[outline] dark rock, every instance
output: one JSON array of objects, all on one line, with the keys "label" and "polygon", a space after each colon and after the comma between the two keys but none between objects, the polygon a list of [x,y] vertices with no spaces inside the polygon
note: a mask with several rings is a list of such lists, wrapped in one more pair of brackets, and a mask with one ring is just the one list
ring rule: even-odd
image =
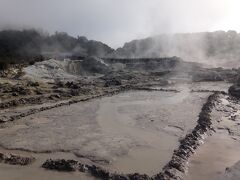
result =
[{"label": "dark rock", "polygon": [[49,96],[49,99],[53,100],[61,98],[61,95],[59,94],[53,94]]},{"label": "dark rock", "polygon": [[91,174],[92,175],[96,177],[98,177],[104,179],[109,179],[111,175],[109,174],[111,173],[101,168],[94,165],[91,166],[90,167],[89,165],[88,170]]},{"label": "dark rock", "polygon": [[229,89],[229,94],[235,97],[240,98],[240,85],[236,84],[232,85]]},{"label": "dark rock", "polygon": [[105,85],[105,87],[116,86],[118,86],[122,85],[121,80],[115,79],[108,79],[110,80],[106,80]]},{"label": "dark rock", "polygon": [[60,81],[58,81],[57,83],[56,81],[56,86],[62,88],[64,87],[64,83]]},{"label": "dark rock", "polygon": [[16,92],[13,92],[12,95],[13,96],[17,96],[20,95]]},{"label": "dark rock", "polygon": [[130,178],[126,175],[112,174],[110,179],[113,180],[130,180]]},{"label": "dark rock", "polygon": [[63,171],[69,172],[70,171],[75,171],[78,167],[78,162],[73,160],[63,160],[65,159],[53,160],[50,159],[46,161],[42,166],[43,168],[52,170]]},{"label": "dark rock", "polygon": [[146,174],[142,175],[138,173],[136,173],[128,175],[130,179],[131,180],[150,180],[151,178],[147,175]]},{"label": "dark rock", "polygon": [[25,166],[30,164],[36,159],[33,157],[25,157],[17,155],[9,154],[11,155],[5,155],[1,153],[0,154],[0,162],[3,163],[13,165],[18,165]]},{"label": "dark rock", "polygon": [[12,154],[4,160],[5,163],[13,165],[20,165],[24,166],[32,163],[35,159],[36,158],[30,157],[24,157],[13,155]]},{"label": "dark rock", "polygon": [[[122,174],[112,173],[98,166],[93,165],[89,165],[83,164],[79,162],[72,160],[63,160],[65,159],[54,160],[48,159],[42,166],[43,168],[51,170],[62,171],[78,171],[88,173],[95,177],[102,179],[111,180],[151,180],[152,178],[147,175],[143,174],[143,175],[137,173],[131,174]],[[1,156],[0,159],[1,161]]]},{"label": "dark rock", "polygon": [[71,82],[68,81],[65,85],[67,86],[65,87],[71,88],[71,86],[75,83]]},{"label": "dark rock", "polygon": [[73,96],[79,96],[80,94],[80,90],[78,89],[71,89],[70,94]]},{"label": "dark rock", "polygon": [[82,67],[85,68],[83,69],[91,73],[95,73],[104,74],[109,73],[111,71],[111,67],[107,64],[101,59],[96,57],[89,57],[85,59],[84,60],[82,63]]},{"label": "dark rock", "polygon": [[68,88],[75,89],[79,89],[81,87],[79,85],[73,82],[68,82],[65,84]]},{"label": "dark rock", "polygon": [[27,86],[36,87],[40,86],[39,85],[39,83],[37,82],[32,81],[28,81]]},{"label": "dark rock", "polygon": [[18,93],[20,95],[30,95],[31,93],[31,91],[30,90],[23,87],[24,86],[17,85],[12,87],[11,88],[11,92],[14,93]]},{"label": "dark rock", "polygon": [[37,95],[42,95],[43,93],[40,89],[36,89],[35,92]]}]

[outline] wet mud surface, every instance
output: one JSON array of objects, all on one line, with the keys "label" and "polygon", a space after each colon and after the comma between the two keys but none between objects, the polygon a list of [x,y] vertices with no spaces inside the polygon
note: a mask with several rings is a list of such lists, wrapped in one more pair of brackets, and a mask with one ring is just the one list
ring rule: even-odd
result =
[{"label": "wet mud surface", "polygon": [[[39,154],[26,152],[18,151],[7,151],[1,148],[1,152],[7,153],[11,152],[12,154],[19,155],[26,157],[31,156],[31,157],[35,157],[35,161],[32,163],[26,166],[13,165],[4,163],[0,163],[0,170],[1,168],[0,175],[1,179],[12,180],[34,179],[39,180],[50,180],[48,179],[57,180],[63,180],[67,179],[78,180],[95,180],[97,179],[93,177],[88,174],[79,172],[58,172],[47,170],[40,168],[46,159],[50,157],[58,158],[62,157],[64,153],[52,153],[51,155],[47,154]],[[64,154],[64,156],[68,158],[72,158],[72,156],[67,154]]]},{"label": "wet mud surface", "polygon": [[207,138],[204,144],[196,151],[196,155],[190,160],[189,169],[186,179],[189,180],[194,179],[198,180],[202,179],[211,180],[231,180],[240,178],[239,170],[239,159],[240,144],[239,127],[240,117],[239,111],[240,105],[239,100],[236,99],[227,95],[224,95],[217,104],[215,111],[213,114],[213,119],[215,132],[212,136]]},{"label": "wet mud surface", "polygon": [[[133,91],[109,97],[93,100],[87,102],[74,104],[45,111],[28,116],[5,126],[0,132],[1,136],[0,141],[1,146],[8,149],[17,149],[36,152],[71,152],[77,157],[83,157],[93,162],[104,166],[108,169],[126,173],[138,172],[152,175],[158,172],[170,159],[173,151],[178,145],[178,139],[184,137],[197,123],[192,119],[197,119],[200,109],[209,94],[192,94],[186,91],[180,93],[164,92]],[[184,111],[184,108],[191,109],[191,111]]]},{"label": "wet mud surface", "polygon": [[[72,178],[93,179],[89,174],[97,177],[111,179],[152,179],[201,179],[201,175],[197,174],[196,168],[205,168],[205,166],[199,167],[198,159],[193,159],[201,156],[202,149],[209,144],[207,150],[211,149],[211,140],[214,136],[206,138],[206,143],[198,149],[205,137],[209,134],[226,132],[227,136],[231,135],[229,143],[238,141],[237,113],[235,105],[235,101],[229,106],[226,94],[214,95],[212,99],[210,95],[215,92],[227,90],[228,83],[191,83],[164,87],[140,88],[112,96],[73,102],[63,101],[58,105],[54,103],[3,110],[6,119],[17,115],[17,118],[5,123],[1,124],[0,135],[0,144],[2,151],[16,152],[20,154],[33,155],[37,161],[25,168],[18,167],[14,169],[5,164],[0,164],[0,169],[8,169],[1,174],[9,179],[15,179],[15,172],[25,174],[20,179],[29,178],[34,171],[43,177],[55,179]],[[79,165],[77,169],[73,163],[74,171],[69,173],[61,172],[62,176],[55,172],[39,168],[45,163],[48,162],[46,169],[58,170],[63,164],[68,166],[68,160],[76,161]],[[223,113],[231,119],[235,119],[235,124],[218,120]],[[220,177],[227,176],[224,167],[220,174],[218,169],[214,170]],[[229,161],[229,167],[236,170],[235,162]],[[215,110],[214,106],[218,96],[222,98]],[[212,108],[215,113],[212,120]],[[86,164],[88,169],[83,170]],[[187,178],[182,174],[187,173]],[[187,164],[190,157],[190,165]],[[20,114],[31,111],[31,113]],[[196,148],[198,152],[194,155]],[[53,108],[45,108],[51,106]],[[53,161],[45,161],[48,159]]]}]

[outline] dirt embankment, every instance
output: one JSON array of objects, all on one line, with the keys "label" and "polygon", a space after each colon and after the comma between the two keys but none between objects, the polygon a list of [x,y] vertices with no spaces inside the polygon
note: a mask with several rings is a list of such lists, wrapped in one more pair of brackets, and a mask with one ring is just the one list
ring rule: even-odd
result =
[{"label": "dirt embankment", "polygon": [[33,157],[22,156],[11,154],[6,154],[0,153],[0,163],[8,164],[12,165],[16,165],[25,166],[29,165],[35,161],[35,158]]},{"label": "dirt embankment", "polygon": [[220,93],[215,93],[212,95],[210,95],[206,103],[203,105],[202,110],[199,115],[198,123],[197,125],[191,133],[186,135],[186,137],[180,141],[180,145],[178,149],[174,151],[174,153],[170,162],[163,168],[163,172],[162,172],[155,177],[158,179],[183,179],[183,176],[187,169],[187,164],[190,156],[192,156],[197,148],[200,146],[201,142],[206,134],[209,133],[214,130],[212,126],[211,114],[213,107],[214,109],[215,104],[218,99]]}]

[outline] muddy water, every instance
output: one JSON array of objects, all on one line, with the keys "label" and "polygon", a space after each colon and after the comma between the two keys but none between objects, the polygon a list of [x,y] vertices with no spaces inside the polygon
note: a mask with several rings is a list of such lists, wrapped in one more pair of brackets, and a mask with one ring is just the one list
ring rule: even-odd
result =
[{"label": "muddy water", "polygon": [[42,169],[38,167],[18,167],[9,165],[1,164],[0,165],[0,170],[1,168],[0,175],[1,179],[6,180],[50,180],[48,179],[55,180],[65,180],[69,179],[74,180],[94,180],[94,178],[82,173],[67,173],[59,172],[47,171]]},{"label": "muddy water", "polygon": [[[207,138],[204,144],[198,149],[196,153],[191,159],[189,165],[189,171],[186,176],[186,180],[203,180],[201,179],[210,180],[227,180],[233,175],[237,175],[229,171],[228,173],[225,168],[233,167],[236,163],[240,161],[240,157],[239,155],[240,149],[239,132],[240,114],[239,107],[240,109],[240,104],[233,102],[228,100],[227,96],[224,97],[226,98],[222,98],[220,103],[216,106],[216,111],[212,112],[212,117],[216,131],[213,135]],[[240,178],[239,174],[233,179],[238,179]],[[236,117],[233,120],[232,117]],[[237,173],[240,171],[238,169]]]},{"label": "muddy water", "polygon": [[[196,125],[196,120],[202,104],[205,100],[207,94],[194,94],[189,93],[189,88],[181,87],[181,93],[157,92],[130,92],[118,95],[114,97],[106,98],[102,101],[101,105],[98,111],[98,121],[103,130],[107,133],[114,134],[117,136],[124,134],[130,137],[134,137],[138,142],[142,142],[138,146],[129,150],[128,154],[117,158],[111,163],[110,168],[114,170],[122,171],[126,173],[135,172],[140,172],[152,175],[157,172],[168,162],[172,155],[173,149],[177,147],[179,138],[182,137]],[[186,109],[191,109],[191,111],[186,111]]]},{"label": "muddy water", "polygon": [[[127,94],[123,94],[117,97],[104,99],[104,101],[101,105],[99,109],[97,118],[102,129],[105,133],[111,134],[115,136],[120,136],[123,134],[126,136],[133,137],[139,142],[138,147],[133,147],[135,148],[129,150],[128,154],[124,155],[125,156],[116,157],[109,167],[113,170],[115,170],[127,173],[138,172],[143,172],[152,175],[157,172],[165,165],[170,158],[171,154],[173,150],[178,144],[177,140],[177,136],[171,135],[165,132],[161,131],[155,125],[159,123],[160,113],[159,105],[158,101],[153,99],[155,96],[150,97],[143,92],[132,92]],[[176,131],[180,131],[177,128]],[[109,113],[109,108],[111,110]],[[173,131],[175,130],[173,127]]]},{"label": "muddy water", "polygon": [[236,141],[226,134],[226,132],[219,132],[208,138],[205,143],[196,153],[194,157],[191,160],[189,166],[189,171],[186,180],[220,180],[225,180],[224,175],[226,168],[227,168],[232,166],[240,160],[239,151],[240,153],[240,143]]},{"label": "muddy water", "polygon": [[[157,92],[135,91],[124,93],[111,97],[106,97],[83,103],[79,103],[50,110],[38,113],[9,124],[5,128],[0,130],[0,145],[5,148],[41,152],[49,151],[53,152],[66,151],[74,155],[72,159],[85,160],[89,163],[95,163],[103,166],[111,170],[129,173],[136,172],[145,173],[152,175],[160,171],[165,164],[169,161],[173,151],[178,145],[179,138],[183,137],[195,126],[198,115],[209,93],[190,93],[191,85],[179,87],[181,93],[165,92]],[[62,153],[62,158],[69,158]]]}]

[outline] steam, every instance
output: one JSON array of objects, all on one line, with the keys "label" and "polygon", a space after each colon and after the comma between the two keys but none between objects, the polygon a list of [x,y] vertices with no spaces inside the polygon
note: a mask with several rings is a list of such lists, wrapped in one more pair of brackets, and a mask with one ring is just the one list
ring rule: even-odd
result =
[{"label": "steam", "polygon": [[136,40],[126,43],[123,47],[118,49],[113,56],[118,57],[122,57],[126,58],[129,57],[133,58],[148,57],[156,58],[157,57],[169,57],[176,56],[180,57],[186,61],[198,62],[210,65],[214,67],[239,67],[240,53],[239,49],[240,47],[240,35],[235,31],[217,31],[215,32],[189,33],[168,34],[164,34],[144,39]]}]

